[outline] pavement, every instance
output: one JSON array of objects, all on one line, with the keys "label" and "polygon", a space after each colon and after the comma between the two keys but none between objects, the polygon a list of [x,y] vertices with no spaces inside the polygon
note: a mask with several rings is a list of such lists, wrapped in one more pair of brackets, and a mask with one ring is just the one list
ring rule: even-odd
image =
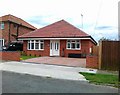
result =
[{"label": "pavement", "polygon": [[87,81],[83,75],[79,74],[79,72],[84,72],[95,73],[98,71],[95,69],[90,69],[78,67],[61,66],[54,65],[42,64],[36,64],[21,62],[11,61],[9,62],[2,62],[0,65],[0,70],[5,71],[9,71],[18,73],[27,74],[38,76],[46,77],[51,78],[61,79],[70,80],[85,81]]},{"label": "pavement", "polygon": [[85,68],[86,66],[86,58],[73,58],[59,57],[51,57],[45,56],[43,57],[42,57],[33,58],[29,59],[23,61],[26,62],[31,63],[29,62],[33,63],[37,63],[42,64],[40,63],[44,64],[48,64],[59,65],[68,66],[81,67]]}]

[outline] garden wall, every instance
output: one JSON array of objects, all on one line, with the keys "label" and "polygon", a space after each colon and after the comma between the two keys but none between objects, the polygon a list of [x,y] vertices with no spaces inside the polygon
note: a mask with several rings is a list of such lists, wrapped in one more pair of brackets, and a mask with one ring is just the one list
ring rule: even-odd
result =
[{"label": "garden wall", "polygon": [[91,55],[89,56],[90,55],[86,56],[86,67],[89,68],[93,68],[98,69],[98,65],[99,67],[98,62],[98,56],[93,56]]},{"label": "garden wall", "polygon": [[21,57],[20,52],[16,51],[0,51],[1,59],[1,60],[5,60],[9,61],[7,60],[14,61],[20,61],[20,55]]}]

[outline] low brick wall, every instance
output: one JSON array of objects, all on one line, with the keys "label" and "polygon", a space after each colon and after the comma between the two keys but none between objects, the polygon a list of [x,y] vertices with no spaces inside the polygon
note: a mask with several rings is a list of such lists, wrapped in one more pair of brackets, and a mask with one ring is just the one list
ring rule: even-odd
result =
[{"label": "low brick wall", "polygon": [[1,59],[4,60],[19,61],[20,61],[20,55],[21,57],[20,52],[16,51],[0,51]]},{"label": "low brick wall", "polygon": [[86,56],[86,67],[91,68],[99,69],[98,68],[99,65],[98,64],[98,57],[96,56]]}]

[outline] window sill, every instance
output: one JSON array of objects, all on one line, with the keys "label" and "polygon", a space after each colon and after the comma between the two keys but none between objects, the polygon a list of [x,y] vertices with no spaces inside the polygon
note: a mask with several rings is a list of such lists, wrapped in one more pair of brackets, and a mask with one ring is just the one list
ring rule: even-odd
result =
[{"label": "window sill", "polygon": [[67,50],[82,50],[80,48],[78,49],[68,49],[67,47]]},{"label": "window sill", "polygon": [[43,51],[45,49],[26,49],[31,51],[33,50],[36,51]]}]

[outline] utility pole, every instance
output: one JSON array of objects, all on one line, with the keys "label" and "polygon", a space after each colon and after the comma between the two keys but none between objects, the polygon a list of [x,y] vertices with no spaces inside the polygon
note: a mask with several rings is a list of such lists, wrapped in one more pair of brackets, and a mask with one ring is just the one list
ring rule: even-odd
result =
[{"label": "utility pole", "polygon": [[82,28],[83,30],[83,14],[81,14],[81,18]]}]

